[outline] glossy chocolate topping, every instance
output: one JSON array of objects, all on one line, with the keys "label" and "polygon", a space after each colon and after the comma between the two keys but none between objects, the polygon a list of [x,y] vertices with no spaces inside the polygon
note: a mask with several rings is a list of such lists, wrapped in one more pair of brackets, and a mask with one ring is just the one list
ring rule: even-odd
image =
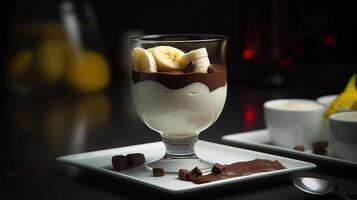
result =
[{"label": "glossy chocolate topping", "polygon": [[139,82],[149,80],[158,82],[171,89],[179,89],[187,86],[191,84],[196,82],[200,82],[206,85],[209,89],[211,91],[223,86],[226,84],[227,75],[226,74],[226,70],[225,66],[221,65],[213,64],[213,65],[216,70],[215,72],[205,73],[199,73],[195,72],[185,73],[180,71],[162,72],[157,72],[153,73],[133,71],[132,74],[132,79],[135,84]]},{"label": "glossy chocolate topping", "polygon": [[273,161],[262,159],[256,159],[254,160],[243,162],[238,162],[228,165],[223,165],[225,166],[224,170],[220,173],[219,174],[211,173],[207,175],[198,176],[191,180],[193,183],[200,184],[214,181],[224,179],[241,176],[245,176],[248,175],[262,172],[266,172],[284,169],[287,168],[278,161]]}]

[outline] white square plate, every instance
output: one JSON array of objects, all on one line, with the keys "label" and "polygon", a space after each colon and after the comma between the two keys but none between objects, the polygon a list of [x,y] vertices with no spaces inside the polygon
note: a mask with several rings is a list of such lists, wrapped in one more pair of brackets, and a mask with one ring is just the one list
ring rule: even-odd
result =
[{"label": "white square plate", "polygon": [[327,149],[327,155],[320,155],[312,153],[312,149],[307,149],[303,152],[283,147],[277,146],[271,143],[270,135],[267,129],[262,129],[253,131],[237,133],[226,135],[222,137],[222,140],[246,148],[257,150],[269,150],[270,152],[274,151],[279,152],[287,156],[291,155],[300,156],[305,158],[312,159],[339,164],[347,165],[357,167],[357,162],[352,161],[339,158],[333,154],[329,145]]},{"label": "white square plate", "polygon": [[95,171],[101,173],[117,178],[133,182],[168,193],[184,193],[211,188],[228,184],[235,184],[258,179],[265,179],[269,177],[315,168],[315,164],[278,156],[228,146],[204,141],[199,141],[196,145],[196,151],[199,156],[204,159],[219,163],[227,164],[242,161],[252,160],[258,158],[262,159],[277,160],[281,162],[286,168],[286,169],[269,172],[264,172],[251,175],[238,177],[202,184],[196,184],[186,181],[177,180],[177,174],[167,174],[162,177],[153,177],[151,173],[145,170],[143,166],[118,172],[111,170],[111,157],[115,155],[125,155],[131,153],[144,153],[146,160],[156,159],[164,155],[165,148],[163,142],[157,142],[131,146],[117,148],[92,152],[70,155],[58,158],[57,160],[64,163]]}]

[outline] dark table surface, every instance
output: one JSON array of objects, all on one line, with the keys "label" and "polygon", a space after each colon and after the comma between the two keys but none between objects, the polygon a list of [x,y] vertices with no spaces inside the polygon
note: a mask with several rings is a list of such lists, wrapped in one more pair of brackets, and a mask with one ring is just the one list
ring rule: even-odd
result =
[{"label": "dark table surface", "polygon": [[[1,134],[2,161],[1,170],[6,183],[2,188],[7,199],[134,199],[161,199],[182,198],[189,199],[193,198],[212,199],[316,199],[295,189],[287,176],[251,183],[244,185],[234,185],[217,190],[200,192],[185,196],[170,196],[146,189],[139,186],[127,183],[58,163],[55,159],[60,156],[77,153],[151,142],[160,140],[160,136],[148,128],[138,119],[132,105],[129,86],[123,85],[118,89],[112,89],[107,93],[85,96],[52,94],[32,95],[22,95],[6,92],[2,94],[1,100],[3,124]],[[226,134],[264,128],[262,105],[265,100],[281,98],[309,98],[313,99],[322,95],[333,94],[337,92],[332,90],[310,90],[295,88],[262,89],[238,87],[230,85],[225,108],[217,122],[199,135],[201,139],[219,143],[223,143],[220,138]],[[319,166],[311,171],[294,174],[294,176],[302,175],[315,176],[335,181],[340,187],[340,191],[346,193],[357,193],[357,177],[356,168],[314,161]],[[322,199],[337,199],[336,196],[326,196]]]}]

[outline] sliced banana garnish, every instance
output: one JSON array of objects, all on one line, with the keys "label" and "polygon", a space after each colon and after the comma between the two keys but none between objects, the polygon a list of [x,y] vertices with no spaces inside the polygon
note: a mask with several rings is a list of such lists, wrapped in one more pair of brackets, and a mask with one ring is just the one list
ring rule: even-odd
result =
[{"label": "sliced banana garnish", "polygon": [[195,64],[195,67],[193,68],[193,72],[207,73],[208,69],[209,65],[210,67],[210,62],[208,56],[208,54],[206,48],[198,48],[200,49],[193,50],[185,54],[184,58],[191,61]]},{"label": "sliced banana garnish", "polygon": [[191,60],[195,65],[193,72],[207,73],[210,63],[207,52],[206,48],[200,48],[189,52],[185,54],[184,52],[176,48],[169,46],[157,46],[146,50],[138,47],[133,49],[134,66],[134,70],[138,71],[147,72],[158,72],[156,71],[167,72],[177,70],[183,70],[187,65]]},{"label": "sliced banana garnish", "polygon": [[155,47],[147,49],[153,56],[154,51],[153,53],[153,50],[156,48]]},{"label": "sliced banana garnish", "polygon": [[155,60],[153,56],[149,51],[139,47],[135,47],[132,52],[133,60],[133,66],[135,71],[148,72],[157,72],[157,65]]},{"label": "sliced banana garnish", "polygon": [[176,48],[169,46],[158,46],[154,48],[150,48],[149,50],[153,55],[157,63],[158,67],[158,71],[166,71],[183,70],[187,65],[189,61],[184,58],[185,53],[182,51]]},{"label": "sliced banana garnish", "polygon": [[210,67],[210,62],[208,57],[203,57],[205,58],[202,58],[198,60],[197,60],[193,62],[197,65],[193,68],[193,72],[196,72],[207,73],[208,69],[209,65]]},{"label": "sliced banana garnish", "polygon": [[206,48],[201,48],[199,49],[193,50],[187,53],[186,53],[184,57],[188,60],[195,61],[209,56],[208,55]]}]

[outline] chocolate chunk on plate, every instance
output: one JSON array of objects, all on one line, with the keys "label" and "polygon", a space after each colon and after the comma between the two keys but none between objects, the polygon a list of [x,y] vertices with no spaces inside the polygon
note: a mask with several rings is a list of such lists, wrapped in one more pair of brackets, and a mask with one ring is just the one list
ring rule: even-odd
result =
[{"label": "chocolate chunk on plate", "polygon": [[190,171],[189,174],[188,179],[191,180],[192,180],[198,176],[201,176],[202,174],[201,170],[197,167],[196,167]]},{"label": "chocolate chunk on plate", "polygon": [[129,168],[129,167],[126,156],[121,155],[117,155],[112,157],[112,165],[114,169],[119,171],[124,170]]},{"label": "chocolate chunk on plate", "polygon": [[328,143],[327,141],[316,141],[318,142],[314,142],[312,146],[313,150],[313,153],[316,154],[325,155],[327,152],[326,147],[327,149]]},{"label": "chocolate chunk on plate", "polygon": [[197,176],[202,175],[202,174],[201,170],[197,167],[196,167],[190,171],[190,174],[193,175]]},{"label": "chocolate chunk on plate", "polygon": [[165,172],[164,172],[163,168],[153,168],[153,175],[156,177],[160,177],[165,176]]},{"label": "chocolate chunk on plate", "polygon": [[184,169],[180,169],[178,173],[178,178],[181,180],[188,181],[189,180],[190,172],[188,170]]},{"label": "chocolate chunk on plate", "polygon": [[223,172],[226,167],[225,165],[222,165],[218,163],[215,163],[212,168],[212,170],[211,170],[213,174],[219,174]]},{"label": "chocolate chunk on plate", "polygon": [[300,151],[304,152],[305,150],[304,145],[296,145],[294,148],[294,150]]},{"label": "chocolate chunk on plate", "polygon": [[127,158],[128,163],[129,167],[136,167],[144,164],[145,162],[145,158],[143,154],[141,153],[136,153],[132,154],[127,154],[126,158]]}]

